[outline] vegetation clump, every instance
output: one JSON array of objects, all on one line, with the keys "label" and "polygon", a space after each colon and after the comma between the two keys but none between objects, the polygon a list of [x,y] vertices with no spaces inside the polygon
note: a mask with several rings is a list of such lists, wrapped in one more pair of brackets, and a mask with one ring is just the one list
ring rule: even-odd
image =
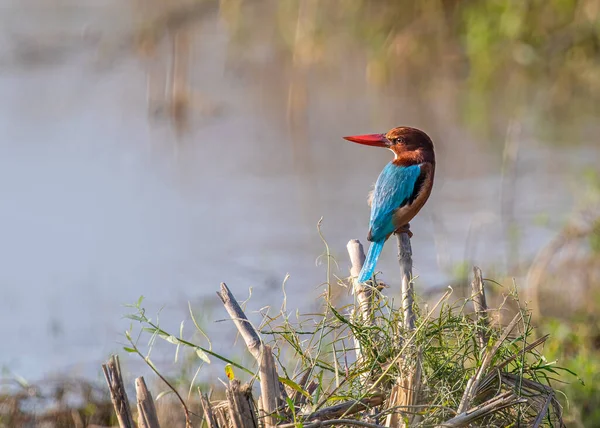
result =
[{"label": "vegetation clump", "polygon": [[[261,324],[255,327],[250,322],[224,283],[219,294],[258,365],[243,365],[179,336],[172,335],[147,318],[140,302],[133,306],[136,312],[130,317],[142,323],[143,331],[177,345],[188,347],[208,362],[215,357],[227,363],[225,371],[230,381],[225,399],[213,399],[202,407],[197,399],[184,400],[179,396],[189,423],[198,425],[202,416],[212,415],[220,427],[237,426],[231,414],[233,403],[230,392],[241,388],[239,381],[248,382],[244,390],[254,415],[245,425],[297,427],[327,426],[483,426],[563,426],[562,410],[553,387],[568,370],[545,358],[542,351],[548,336],[538,337],[531,323],[531,312],[521,304],[515,288],[506,291],[498,308],[488,309],[480,270],[474,269],[473,295],[466,298],[454,298],[451,288],[430,308],[425,304],[413,303],[416,321],[414,328],[405,328],[406,308],[384,293],[385,285],[367,286],[369,301],[361,300],[363,291],[351,280],[339,279],[339,285],[352,288],[356,301],[345,305],[332,302],[329,281],[326,285],[322,313],[304,315],[287,311],[287,301],[275,315],[266,307],[260,311],[263,317]],[[128,332],[131,345],[125,349],[139,354],[152,364]],[[265,379],[270,369],[276,372],[276,385],[269,386]],[[260,382],[261,397],[256,400],[252,397],[253,384]],[[270,396],[275,407],[266,412],[265,396]],[[264,355],[268,352],[274,363],[271,368],[266,366]],[[207,400],[206,392],[199,389],[200,395]]]}]

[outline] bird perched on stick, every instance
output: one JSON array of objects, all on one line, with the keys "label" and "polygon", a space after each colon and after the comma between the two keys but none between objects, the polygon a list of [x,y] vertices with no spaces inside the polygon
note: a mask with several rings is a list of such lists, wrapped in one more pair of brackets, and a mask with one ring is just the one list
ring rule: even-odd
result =
[{"label": "bird perched on stick", "polygon": [[385,134],[372,134],[342,137],[347,140],[365,145],[388,148],[394,153],[395,159],[386,165],[378,178],[374,189],[369,198],[369,203],[371,207],[370,228],[367,238],[371,242],[365,262],[357,280],[362,283],[372,279],[375,268],[385,242],[392,233],[407,233],[412,237],[409,227],[409,221],[413,219],[424,205],[430,194],[433,186],[435,167],[434,145],[428,135],[422,131],[411,127],[398,127],[392,129]]}]

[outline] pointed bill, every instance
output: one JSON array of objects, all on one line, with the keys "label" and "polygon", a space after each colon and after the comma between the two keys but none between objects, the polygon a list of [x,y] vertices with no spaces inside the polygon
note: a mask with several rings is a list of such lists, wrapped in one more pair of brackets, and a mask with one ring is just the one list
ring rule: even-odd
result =
[{"label": "pointed bill", "polygon": [[343,138],[349,141],[361,144],[370,146],[383,147],[389,147],[390,143],[388,139],[385,136],[385,134],[367,134],[365,135],[347,136]]}]

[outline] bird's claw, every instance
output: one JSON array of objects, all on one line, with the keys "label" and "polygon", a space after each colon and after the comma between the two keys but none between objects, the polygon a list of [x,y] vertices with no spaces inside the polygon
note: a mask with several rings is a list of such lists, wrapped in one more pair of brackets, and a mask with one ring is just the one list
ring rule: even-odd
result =
[{"label": "bird's claw", "polygon": [[410,229],[410,225],[408,224],[406,224],[395,231],[396,235],[397,234],[405,233],[408,234],[409,238],[413,238],[413,234]]}]

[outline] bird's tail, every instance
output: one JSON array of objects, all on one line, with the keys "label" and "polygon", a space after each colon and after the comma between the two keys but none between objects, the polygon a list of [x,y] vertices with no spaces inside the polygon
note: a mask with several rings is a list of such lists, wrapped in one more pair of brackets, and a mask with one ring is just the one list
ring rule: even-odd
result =
[{"label": "bird's tail", "polygon": [[384,246],[385,240],[372,242],[369,248],[367,256],[360,273],[358,277],[358,282],[362,283],[367,281],[371,279],[373,275],[378,259]]}]

